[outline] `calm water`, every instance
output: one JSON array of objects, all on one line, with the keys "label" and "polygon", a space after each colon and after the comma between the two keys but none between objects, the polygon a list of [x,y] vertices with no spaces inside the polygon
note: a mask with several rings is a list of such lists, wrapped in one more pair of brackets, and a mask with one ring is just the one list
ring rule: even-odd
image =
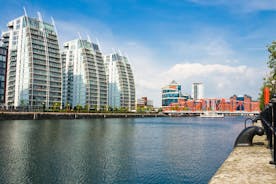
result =
[{"label": "calm water", "polygon": [[243,128],[244,117],[228,117],[223,119],[175,118],[148,118],[124,119],[69,120],[7,121],[0,121],[0,183],[62,183],[66,184],[71,183],[156,183],[207,183],[232,150],[235,139]]}]

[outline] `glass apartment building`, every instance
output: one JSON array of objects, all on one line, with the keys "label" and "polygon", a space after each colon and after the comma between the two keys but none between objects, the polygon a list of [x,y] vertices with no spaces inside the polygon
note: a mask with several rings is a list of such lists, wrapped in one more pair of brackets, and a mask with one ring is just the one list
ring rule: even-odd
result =
[{"label": "glass apartment building", "polygon": [[7,49],[4,47],[0,47],[0,105],[4,105],[5,99],[4,100],[5,96],[5,89],[6,73],[6,65]]},{"label": "glass apartment building", "polygon": [[182,94],[181,89],[181,85],[177,83],[177,82],[173,80],[170,84],[162,88],[162,107],[164,107],[168,106],[172,103],[177,103],[179,99],[186,99]]},{"label": "glass apartment building", "polygon": [[108,79],[108,103],[109,107],[116,108],[126,108],[128,111],[135,110],[135,87],[133,73],[130,65],[128,61],[127,57],[121,55],[117,53],[115,53],[105,56],[105,63],[107,71]]},{"label": "glass apartment building", "polygon": [[75,107],[79,105],[90,109],[101,110],[105,109],[107,105],[107,81],[105,67],[103,57],[98,45],[86,40],[77,39],[64,43],[64,49],[62,53],[62,65],[63,85],[62,102],[64,107],[66,106]]},{"label": "glass apartment building", "polygon": [[8,30],[2,34],[2,40],[4,44],[8,49],[7,70],[6,106],[14,108],[23,107],[36,108],[44,106],[47,108],[61,103],[61,63],[59,47],[57,36],[55,28],[52,24],[44,22],[41,18],[39,19],[22,16],[13,20],[8,23]]}]

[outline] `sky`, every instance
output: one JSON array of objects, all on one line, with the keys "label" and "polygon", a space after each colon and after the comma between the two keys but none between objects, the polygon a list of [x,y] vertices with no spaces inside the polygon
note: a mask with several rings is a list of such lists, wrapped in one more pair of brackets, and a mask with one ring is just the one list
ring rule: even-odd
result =
[{"label": "sky", "polygon": [[202,82],[204,86],[204,96],[208,98],[228,98],[234,94],[239,95],[247,94],[257,99],[264,77],[268,74],[267,63],[268,57],[267,46],[276,39],[276,0],[164,0],[77,0],[73,1],[55,0],[40,1],[0,0],[1,7],[0,24],[0,30],[5,32],[7,22],[24,14],[23,7],[27,10],[28,17],[37,17],[37,12],[41,13],[44,20],[49,21],[54,18],[58,33],[61,48],[65,41],[78,38],[78,32],[85,40],[88,34],[93,42],[99,41],[103,54],[108,54],[115,50],[119,50],[128,57],[134,73],[137,99],[145,95],[152,100],[157,107],[161,105],[161,88],[168,85],[173,79],[182,85],[183,94],[191,94],[191,87],[193,82]]}]

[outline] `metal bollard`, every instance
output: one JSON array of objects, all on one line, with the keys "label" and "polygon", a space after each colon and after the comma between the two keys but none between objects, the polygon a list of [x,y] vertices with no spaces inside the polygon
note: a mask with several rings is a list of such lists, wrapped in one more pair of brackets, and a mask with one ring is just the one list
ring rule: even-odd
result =
[{"label": "metal bollard", "polygon": [[260,127],[256,126],[252,126],[245,128],[239,135],[236,140],[234,146],[234,147],[247,146],[252,146],[252,141],[255,135],[259,135],[260,136],[264,135],[264,129]]}]

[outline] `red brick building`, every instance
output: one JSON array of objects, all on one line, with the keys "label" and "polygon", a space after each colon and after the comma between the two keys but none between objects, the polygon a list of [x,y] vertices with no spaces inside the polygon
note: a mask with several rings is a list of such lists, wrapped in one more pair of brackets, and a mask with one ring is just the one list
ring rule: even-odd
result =
[{"label": "red brick building", "polygon": [[170,110],[182,111],[184,110],[199,111],[203,110],[228,111],[244,111],[249,112],[256,111],[260,111],[260,109],[259,105],[260,105],[259,101],[253,101],[251,97],[247,95],[241,96],[233,95],[230,99],[220,98],[207,98],[199,100],[187,100],[181,99],[176,103],[172,103],[167,107],[163,107],[163,111]]}]

